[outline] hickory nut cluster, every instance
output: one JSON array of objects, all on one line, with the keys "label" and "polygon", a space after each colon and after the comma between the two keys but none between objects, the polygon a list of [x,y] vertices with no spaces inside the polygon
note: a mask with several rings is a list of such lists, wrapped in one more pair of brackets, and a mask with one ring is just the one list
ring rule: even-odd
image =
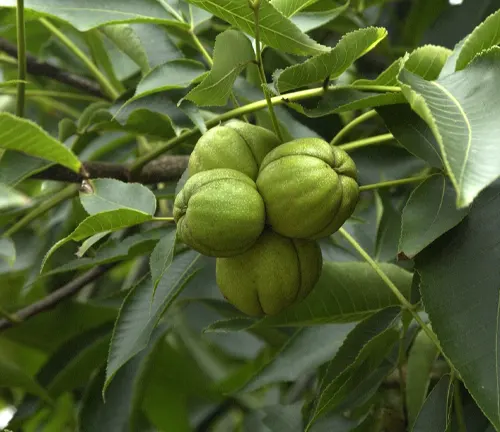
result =
[{"label": "hickory nut cluster", "polygon": [[225,125],[216,127],[205,133],[196,144],[189,161],[189,178],[175,200],[174,215],[180,239],[202,254],[217,257],[216,271],[219,288],[227,300],[244,313],[255,316],[276,314],[292,304],[306,297],[319,279],[322,266],[321,251],[316,239],[328,236],[337,231],[352,213],[359,197],[355,163],[345,152],[318,138],[299,139],[281,145],[276,136],[266,129],[239,121],[231,121]]}]

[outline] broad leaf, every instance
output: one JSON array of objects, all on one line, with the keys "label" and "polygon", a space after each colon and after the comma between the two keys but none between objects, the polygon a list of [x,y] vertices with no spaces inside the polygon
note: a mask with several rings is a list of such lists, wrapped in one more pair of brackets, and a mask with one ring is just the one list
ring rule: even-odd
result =
[{"label": "broad leaf", "polygon": [[406,399],[407,403],[408,423],[412,426],[425,401],[429,387],[433,367],[439,353],[438,349],[424,331],[421,330],[416,337],[408,355],[408,359],[406,377]]},{"label": "broad leaf", "polygon": [[136,210],[153,216],[156,210],[156,198],[149,188],[137,183],[126,183],[113,179],[104,179],[89,180],[92,189],[92,193],[80,192],[80,199],[81,203],[89,215],[121,209],[129,209]]},{"label": "broad leaf", "polygon": [[[182,23],[176,19],[162,6],[161,2],[154,0],[143,0],[139,3],[134,0],[110,0],[105,2],[98,0],[87,0],[84,2],[77,0],[27,0],[25,3],[25,8],[36,16],[42,14],[52,15],[58,18],[68,22],[81,31],[86,31],[105,24],[124,22],[155,22],[189,28],[188,23]],[[0,0],[0,7],[16,7],[16,0]]]},{"label": "broad leaf", "polygon": [[394,325],[398,316],[401,311],[399,307],[389,307],[380,311],[358,323],[354,329],[349,333],[333,358],[326,364],[325,371],[321,380],[320,385],[321,391],[325,391],[328,386],[355,361],[364,346],[368,343],[375,337]]},{"label": "broad leaf", "polygon": [[4,184],[0,183],[0,210],[3,210],[15,207],[19,207],[27,205],[30,203],[30,198],[14,189]]},{"label": "broad leaf", "polygon": [[462,46],[456,62],[456,70],[464,69],[474,58],[477,55],[483,51],[500,44],[500,33],[498,29],[500,25],[500,10],[499,10],[491,15],[481,24],[467,37]]},{"label": "broad leaf", "polygon": [[159,241],[155,247],[150,257],[150,268],[153,285],[153,295],[161,279],[172,263],[174,255],[176,242],[176,231],[173,230]]},{"label": "broad leaf", "polygon": [[403,211],[401,234],[398,251],[407,257],[412,258],[439,237],[462,221],[469,209],[457,209],[455,205],[455,193],[449,181],[442,175],[434,175],[418,185],[412,193]]},{"label": "broad leaf", "polygon": [[298,330],[282,349],[245,387],[244,391],[251,391],[271,383],[286,381],[293,381],[329,360],[337,351],[342,344],[345,338],[355,325],[349,323],[347,324],[337,324],[305,328]]},{"label": "broad leaf", "polygon": [[129,360],[146,347],[153,331],[161,317],[179,294],[187,282],[199,269],[199,254],[193,251],[188,251],[176,257],[158,284],[154,298],[153,297],[154,287],[151,279],[147,277],[130,291],[122,305],[119,315],[116,321],[107,363],[105,389],[122,366],[126,364]]},{"label": "broad leaf", "polygon": [[[259,20],[260,36],[263,43],[278,50],[288,53],[292,53],[300,55],[316,55],[329,49],[319,44],[302,32],[288,19],[277,10],[266,0],[261,0],[259,15]],[[254,14],[249,5],[248,0],[188,0],[189,2],[210,12],[238,28],[251,36],[255,36]]]},{"label": "broad leaf", "polygon": [[154,68],[139,82],[134,97],[126,102],[128,104],[138,99],[152,94],[169,90],[185,88],[189,86],[198,78],[205,73],[205,67],[199,62],[188,59],[176,59],[168,62]]},{"label": "broad leaf", "polygon": [[104,26],[101,31],[108,37],[141,68],[142,73],[145,74],[150,70],[149,60],[141,41],[130,24],[116,24],[118,25]]},{"label": "broad leaf", "polygon": [[16,117],[8,113],[0,113],[0,148],[14,150],[22,152],[31,156],[42,158],[49,161],[58,163],[69,168],[74,171],[78,172],[82,164],[75,155],[65,146],[50,136],[36,124],[30,121]]},{"label": "broad leaf", "polygon": [[6,150],[0,158],[0,183],[4,183],[11,186],[14,186],[21,181],[30,176],[43,170],[50,165],[50,162],[24,154],[20,152]]},{"label": "broad leaf", "polygon": [[465,69],[434,81],[427,81],[403,69],[399,77],[403,87],[403,91],[413,108],[430,126],[441,148],[441,152],[449,175],[457,191],[457,205],[464,208],[471,203],[480,191],[497,178],[500,173],[499,167],[500,153],[495,152],[500,134],[500,125],[496,120],[500,114],[500,107],[496,102],[495,96],[498,91],[498,81],[500,77],[500,48],[494,48],[477,58]]},{"label": "broad leaf", "polygon": [[[379,378],[377,371],[396,343],[399,338],[399,331],[393,327],[389,327],[371,339],[362,349],[353,363],[322,390],[320,395],[313,415],[306,430],[309,430],[314,421],[327,410],[331,410],[344,403],[349,394],[359,386],[363,386],[374,375]],[[384,367],[383,372],[388,371]]]},{"label": "broad leaf", "polygon": [[245,35],[238,31],[232,30],[227,30],[216,37],[213,60],[213,66],[210,72],[205,79],[186,96],[186,99],[190,100],[201,106],[222,106],[226,104],[231,93],[233,84],[237,77],[254,59],[254,53],[251,42]]},{"label": "broad leaf", "polygon": [[439,146],[429,126],[406,104],[398,104],[391,106],[376,107],[378,113],[382,118],[385,124],[396,140],[411,153],[425,161],[433,167],[442,168],[444,165]]},{"label": "broad leaf", "polygon": [[500,259],[500,229],[497,220],[498,209],[500,204],[500,189],[497,183],[483,192],[473,205],[467,218],[459,225],[440,238],[416,257],[416,268],[421,277],[420,289],[425,307],[445,354],[459,373],[469,391],[479,406],[496,428],[500,428],[500,415],[498,411],[500,396],[498,390],[500,383],[500,372],[497,349],[500,331],[499,311],[500,297],[499,292],[500,274],[495,270]]},{"label": "broad leaf", "polygon": [[328,52],[319,55],[312,58],[301,64],[291,66],[282,71],[279,71],[274,77],[274,81],[277,88],[282,93],[296,88],[316,83],[321,82],[328,78],[333,79],[338,77],[350,67],[354,61],[365,54],[372,49],[382,40],[386,37],[387,31],[382,28],[371,27],[362,29],[344,35],[337,45]]},{"label": "broad leaf", "polygon": [[450,382],[450,375],[444,375],[435,386],[425,401],[413,427],[411,432],[442,432],[447,430],[449,423],[448,417],[450,394],[453,389],[454,384]]},{"label": "broad leaf", "polygon": [[[290,307],[278,315],[266,317],[256,323],[255,327],[276,326],[296,326],[313,325],[337,322],[350,322],[357,321],[389,306],[400,305],[389,289],[376,273],[367,263],[355,262],[324,262],[323,271],[319,281],[309,296],[301,302]],[[395,265],[381,263],[381,268],[396,285],[405,297],[409,298],[412,277],[410,273]]]},{"label": "broad leaf", "polygon": [[121,209],[113,210],[95,214],[88,217],[78,225],[78,227],[68,236],[59,241],[51,247],[43,259],[40,271],[42,273],[47,261],[54,252],[64,244],[70,241],[77,241],[82,240],[99,233],[107,231],[111,232],[146,222],[151,220],[152,216],[146,213],[130,209],[123,208]]}]

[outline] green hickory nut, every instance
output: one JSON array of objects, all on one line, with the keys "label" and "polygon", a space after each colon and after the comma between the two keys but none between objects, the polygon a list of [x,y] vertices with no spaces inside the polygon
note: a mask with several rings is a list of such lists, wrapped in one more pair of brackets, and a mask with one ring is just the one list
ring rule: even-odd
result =
[{"label": "green hickory nut", "polygon": [[266,206],[267,222],[275,231],[287,237],[298,238],[317,239],[331,235],[340,228],[353,212],[359,197],[359,189],[355,164],[345,151],[339,149],[320,139],[314,138],[306,138],[292,141],[282,145],[273,150],[267,155],[262,163],[257,180],[257,187],[263,198]]},{"label": "green hickory nut", "polygon": [[190,176],[203,171],[220,168],[230,168],[245,174],[255,181],[257,177],[260,165],[265,156],[280,143],[279,139],[269,130],[234,119],[223,126],[217,126],[207,131],[198,141],[190,157],[188,167]]},{"label": "green hickory nut", "polygon": [[268,229],[262,234],[254,245],[244,253],[230,258],[217,258],[216,263],[216,279],[221,292],[228,301],[241,311],[250,316],[275,315],[291,305],[304,299],[312,290],[319,278],[322,267],[322,257],[320,247],[316,241],[299,239],[286,238]]},{"label": "green hickory nut", "polygon": [[254,244],[264,229],[265,219],[265,209],[263,201],[256,188],[254,181],[244,174],[230,169],[216,169],[196,174],[187,181],[175,200],[173,213],[179,238],[185,243],[206,256],[224,257],[231,256],[244,252]]}]

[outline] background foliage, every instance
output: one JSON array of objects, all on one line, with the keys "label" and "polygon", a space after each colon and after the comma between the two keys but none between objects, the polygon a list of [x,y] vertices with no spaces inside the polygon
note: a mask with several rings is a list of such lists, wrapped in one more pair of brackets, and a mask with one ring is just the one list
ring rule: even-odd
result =
[{"label": "background foliage", "polygon": [[[16,431],[274,431],[369,431],[482,432],[500,430],[499,306],[500,112],[500,1],[466,0],[455,6],[444,0],[261,0],[253,5],[247,0],[0,0],[0,426]],[[247,318],[223,300],[215,283],[215,261],[177,243],[171,216],[173,199],[186,180],[187,157],[202,132],[231,118],[241,118],[279,132],[286,139],[320,137],[347,150],[356,162],[363,192],[355,213],[339,232],[320,243],[325,263],[320,280],[309,298],[274,317]],[[255,39],[263,43],[261,59]]]}]

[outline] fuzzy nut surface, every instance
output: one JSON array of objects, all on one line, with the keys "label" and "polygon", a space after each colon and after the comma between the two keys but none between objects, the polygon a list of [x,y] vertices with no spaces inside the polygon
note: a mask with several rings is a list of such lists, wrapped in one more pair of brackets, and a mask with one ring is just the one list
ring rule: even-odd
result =
[{"label": "fuzzy nut surface", "polygon": [[255,181],[257,177],[260,165],[265,156],[280,143],[277,137],[271,132],[266,129],[240,121],[234,120],[222,126],[217,126],[207,131],[198,141],[190,157],[188,168],[190,176],[203,171],[221,168],[227,168],[236,170],[245,174]]},{"label": "fuzzy nut surface", "polygon": [[219,288],[226,299],[238,309],[250,316],[273,315],[280,312],[289,306],[305,298],[312,290],[319,278],[322,267],[322,257],[320,248],[316,241],[286,238],[270,230],[266,230],[252,247],[244,253],[230,258],[218,258],[216,262],[216,277]]},{"label": "fuzzy nut surface", "polygon": [[208,256],[225,257],[242,253],[253,245],[263,230],[265,221],[265,210],[263,201],[256,188],[254,181],[244,174],[230,169],[216,169],[197,173],[187,181],[182,190],[176,197],[174,205],[174,218],[177,224],[178,234],[182,241],[201,253]]},{"label": "fuzzy nut surface", "polygon": [[316,239],[328,236],[338,230],[353,212],[359,197],[359,189],[355,164],[345,151],[339,149],[320,139],[314,138],[305,138],[286,143],[272,150],[263,160],[257,180],[257,187],[263,198],[266,206],[267,222],[277,232],[285,236],[295,238]]}]

